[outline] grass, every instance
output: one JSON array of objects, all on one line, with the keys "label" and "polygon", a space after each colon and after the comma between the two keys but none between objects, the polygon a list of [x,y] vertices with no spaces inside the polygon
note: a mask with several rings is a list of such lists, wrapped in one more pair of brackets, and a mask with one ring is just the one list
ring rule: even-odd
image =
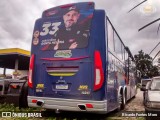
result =
[{"label": "grass", "polygon": [[31,108],[19,109],[19,107],[15,107],[14,104],[10,104],[4,103],[5,104],[0,104],[0,111],[2,112],[6,111],[15,112],[24,112],[22,111],[29,112],[40,111],[40,108]]},{"label": "grass", "polygon": [[[19,107],[15,107],[13,104],[9,104],[3,103],[5,104],[0,104],[0,118],[1,116],[0,120],[2,119],[3,120],[29,120],[32,118],[28,118],[24,116],[25,117],[11,117],[13,118],[9,117],[2,117],[2,112],[11,112],[12,116],[17,115],[19,114],[17,113],[29,115],[26,113],[32,113],[40,111],[40,109],[38,108],[31,108],[19,109]],[[38,120],[40,118],[33,118]]]},{"label": "grass", "polygon": [[[58,115],[53,112],[53,114],[52,115],[48,117],[37,118],[29,117],[31,118],[25,117],[16,117],[10,118],[12,117],[7,117],[3,118],[1,117],[0,120],[103,120],[101,119],[106,120],[145,120],[145,118],[143,117],[121,117],[115,116],[118,114],[115,114],[111,117],[107,117],[107,115],[103,116],[103,118],[99,117],[102,115],[98,115],[94,116],[94,114],[89,114],[90,115],[85,114],[81,113],[83,114],[72,113],[74,112],[69,113],[68,111],[68,113],[63,115],[64,114],[60,114]],[[39,108],[33,108],[19,109],[19,107],[15,107],[13,104],[9,104],[3,103],[5,104],[0,104],[0,117],[1,115],[2,117],[2,112],[11,112],[13,115],[14,111],[16,113],[36,113],[40,112],[41,109]],[[92,115],[95,117],[88,117],[91,115],[92,116]],[[75,117],[70,117],[73,115]],[[45,111],[44,109],[41,111]]]}]

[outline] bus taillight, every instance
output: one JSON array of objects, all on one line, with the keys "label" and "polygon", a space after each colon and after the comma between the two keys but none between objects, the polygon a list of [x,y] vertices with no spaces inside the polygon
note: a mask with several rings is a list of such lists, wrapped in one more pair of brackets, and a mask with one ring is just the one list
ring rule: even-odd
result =
[{"label": "bus taillight", "polygon": [[33,87],[32,77],[33,75],[34,63],[34,59],[35,55],[33,54],[32,54],[30,59],[29,72],[28,86],[31,88]]},{"label": "bus taillight", "polygon": [[99,51],[95,51],[94,56],[95,70],[95,78],[94,89],[95,91],[101,88],[104,80],[104,77],[102,65],[102,60],[100,54],[100,52]]}]

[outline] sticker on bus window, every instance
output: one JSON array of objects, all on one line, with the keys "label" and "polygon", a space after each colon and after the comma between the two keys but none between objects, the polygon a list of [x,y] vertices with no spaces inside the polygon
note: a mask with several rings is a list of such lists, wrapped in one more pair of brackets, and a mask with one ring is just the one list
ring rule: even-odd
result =
[{"label": "sticker on bus window", "polygon": [[88,86],[89,85],[80,85],[78,89],[80,92],[80,94],[87,95],[91,94],[90,93],[90,90]]},{"label": "sticker on bus window", "polygon": [[54,15],[58,13],[58,10],[49,10],[51,11],[46,11],[45,14],[46,16],[50,16]]},{"label": "sticker on bus window", "polygon": [[56,51],[56,53],[54,55],[54,57],[59,57],[66,58],[70,58],[72,55],[71,50],[60,50]]},{"label": "sticker on bus window", "polygon": [[36,87],[36,92],[43,92],[43,90],[41,89],[37,89]]},{"label": "sticker on bus window", "polygon": [[39,39],[38,38],[34,38],[33,41],[33,45],[38,45],[39,41]]},{"label": "sticker on bus window", "polygon": [[88,90],[88,85],[80,85],[78,89],[79,90]]},{"label": "sticker on bus window", "polygon": [[[61,9],[52,9],[44,12],[43,16],[47,17],[48,16],[54,16],[58,15],[58,17],[51,17],[48,19],[43,20],[39,23],[40,35],[41,50],[68,50],[80,48],[85,48],[88,46],[90,33],[90,27],[93,16],[94,9],[84,9],[82,10],[76,6],[70,6],[72,7],[63,8],[62,12]],[[73,21],[72,19],[71,21],[69,16],[73,16],[74,17]]]},{"label": "sticker on bus window", "polygon": [[84,90],[86,91],[81,91],[81,94],[85,95],[89,95],[90,93],[90,91],[88,90]]},{"label": "sticker on bus window", "polygon": [[40,89],[44,89],[44,84],[37,84],[36,88]]},{"label": "sticker on bus window", "polygon": [[35,31],[34,34],[33,34],[35,38],[38,38],[39,36],[39,31]]}]

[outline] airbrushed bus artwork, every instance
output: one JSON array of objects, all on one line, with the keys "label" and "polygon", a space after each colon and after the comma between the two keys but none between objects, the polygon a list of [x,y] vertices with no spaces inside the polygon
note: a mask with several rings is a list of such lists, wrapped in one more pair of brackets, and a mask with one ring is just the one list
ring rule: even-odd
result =
[{"label": "airbrushed bus artwork", "polygon": [[41,18],[36,21],[34,30],[31,50],[31,54],[28,85],[29,85],[28,103],[29,107],[39,107],[49,109],[64,111],[81,111],[86,112],[107,113],[116,109],[124,109],[126,101],[136,96],[136,88],[135,83],[136,83],[134,59],[128,47],[126,47],[120,38],[107,16],[104,10],[98,10],[94,9],[94,2],[83,2],[81,3],[77,3],[64,5],[52,8],[44,11]]}]

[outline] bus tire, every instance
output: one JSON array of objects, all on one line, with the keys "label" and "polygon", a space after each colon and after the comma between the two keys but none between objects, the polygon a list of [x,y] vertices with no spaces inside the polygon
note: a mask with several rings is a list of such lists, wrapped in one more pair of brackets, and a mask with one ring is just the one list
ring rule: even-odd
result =
[{"label": "bus tire", "polygon": [[121,109],[122,99],[122,95],[119,95],[118,100],[118,108],[117,106],[116,112],[119,112]]},{"label": "bus tire", "polygon": [[123,110],[125,107],[126,102],[126,98],[125,93],[123,93],[121,99],[122,97],[121,109]]},{"label": "bus tire", "polygon": [[22,88],[19,98],[19,109],[23,108],[27,108],[28,106],[27,98],[28,92],[28,86],[27,82],[25,82],[23,87]]}]

